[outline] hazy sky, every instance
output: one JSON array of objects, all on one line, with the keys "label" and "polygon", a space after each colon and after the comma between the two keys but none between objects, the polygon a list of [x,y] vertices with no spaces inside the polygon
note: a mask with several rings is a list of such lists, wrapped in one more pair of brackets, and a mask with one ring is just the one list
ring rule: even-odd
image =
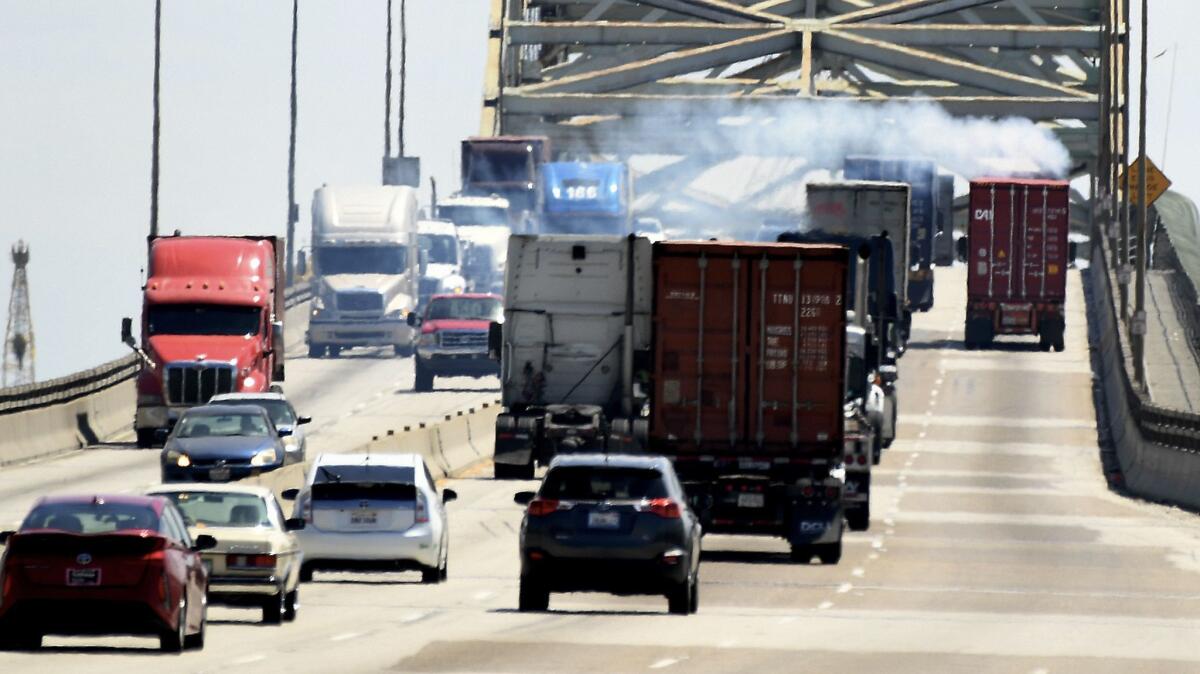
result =
[{"label": "hazy sky", "polygon": [[[39,379],[62,375],[125,354],[119,342],[119,318],[140,311],[139,286],[148,223],[153,15],[153,0],[0,0],[0,244],[5,252],[0,264],[0,311],[6,311],[11,265],[6,248],[19,237],[31,245],[30,275]],[[285,225],[290,4],[287,0],[165,0],[163,27],[163,109],[160,228],[188,233],[282,233]],[[307,240],[312,191],[322,183],[378,183],[383,142],[384,0],[301,0],[297,198],[301,208],[300,239]],[[456,183],[458,140],[477,131],[482,87],[488,0],[409,0],[408,153],[421,156],[423,176],[438,176],[444,193]],[[1200,48],[1189,34],[1200,15],[1197,0],[1153,0],[1150,54],[1178,45],[1178,62],[1166,170],[1183,192],[1200,196],[1200,168],[1191,151],[1200,145],[1200,88],[1193,87],[1191,65],[1200,63]],[[1150,151],[1157,161],[1162,155],[1171,67],[1170,52],[1151,64]]]}]

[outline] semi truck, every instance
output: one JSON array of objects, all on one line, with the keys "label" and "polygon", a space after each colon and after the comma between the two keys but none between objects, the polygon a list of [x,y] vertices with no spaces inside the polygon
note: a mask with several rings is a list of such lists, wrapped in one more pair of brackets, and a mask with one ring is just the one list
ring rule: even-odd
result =
[{"label": "semi truck", "polygon": [[447,220],[433,220],[425,219],[418,222],[418,240],[421,253],[424,257],[423,272],[419,281],[419,295],[418,306],[423,308],[434,294],[460,294],[466,291],[467,284],[462,272],[462,248],[454,223]]},{"label": "semi truck", "polygon": [[543,185],[543,209],[539,223],[539,232],[550,234],[603,234],[622,235],[631,233],[632,177],[626,166],[616,162],[552,162],[543,165],[541,173]]},{"label": "semi truck", "polygon": [[336,357],[345,349],[360,346],[390,347],[397,356],[410,356],[417,332],[407,322],[407,315],[416,309],[419,296],[419,281],[423,273],[419,251],[417,197],[415,188],[405,186],[323,187],[315,191],[312,210],[313,284],[312,310],[306,337],[309,358]]},{"label": "semi truck", "polygon": [[907,301],[911,310],[925,312],[934,306],[934,241],[936,229],[937,197],[937,166],[932,160],[915,158],[895,158],[858,156],[845,158],[843,169],[844,179],[851,180],[887,181],[905,183],[910,186],[910,252],[908,259]]},{"label": "semi truck", "polygon": [[510,245],[505,322],[492,328],[488,349],[501,356],[502,413],[496,421],[496,477],[528,477],[557,453],[594,450],[653,452],[671,458],[706,531],[779,536],[789,541],[795,560],[835,563],[840,559],[845,513],[844,428],[847,249],[841,246],[664,241],[652,245],[641,237],[514,236]]},{"label": "semi truck", "polygon": [[149,241],[148,275],[143,290],[140,342],[134,340],[132,318],[122,319],[121,340],[141,356],[142,366],[136,381],[137,396],[134,426],[138,448],[154,447],[186,408],[207,403],[214,395],[233,392],[263,392],[284,379],[284,288],[282,278],[283,239],[267,237],[174,236],[152,237]]},{"label": "semi truck", "polygon": [[970,187],[968,242],[967,306],[964,341],[968,349],[989,346],[997,335],[1038,335],[1040,350],[1064,350],[1066,275],[1069,264],[1069,184],[1065,181],[1025,179],[985,179],[972,180]]},{"label": "semi truck", "polygon": [[541,210],[540,171],[542,165],[550,161],[550,139],[543,136],[497,136],[468,138],[461,142],[461,191],[466,196],[498,196],[507,200],[510,211],[536,214]]},{"label": "semi truck", "polygon": [[437,203],[435,209],[436,217],[449,220],[455,224],[462,247],[462,271],[469,292],[486,293],[503,293],[504,273],[508,247],[508,239],[512,231],[508,201],[502,197],[492,196],[469,196],[459,193]]},{"label": "semi truck", "polygon": [[936,198],[938,231],[934,247],[934,259],[937,266],[951,266],[954,262],[956,250],[954,223],[954,176],[950,174],[938,174],[937,179],[937,193]]}]

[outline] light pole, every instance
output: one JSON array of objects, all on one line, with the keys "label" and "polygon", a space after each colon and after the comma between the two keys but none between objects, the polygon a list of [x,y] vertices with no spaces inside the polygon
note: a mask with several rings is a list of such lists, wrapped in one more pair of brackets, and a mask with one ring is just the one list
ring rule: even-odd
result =
[{"label": "light pole", "polygon": [[1141,72],[1140,95],[1139,137],[1138,195],[1138,207],[1137,270],[1135,294],[1135,310],[1130,329],[1136,382],[1144,391],[1146,387],[1144,352],[1144,342],[1146,329],[1145,296],[1147,244],[1147,162],[1146,137],[1148,51],[1148,0],[1142,0],[1141,33]]},{"label": "light pole", "polygon": [[158,198],[159,176],[160,99],[161,15],[161,0],[155,0],[154,34],[154,55],[152,97],[153,114],[152,131],[151,199],[150,210],[150,237],[156,237],[158,233]]},{"label": "light pole", "polygon": [[295,176],[297,121],[297,51],[298,25],[298,0],[293,0],[292,7],[290,103],[290,129],[288,167],[288,215],[286,233],[286,286],[292,286],[294,279],[295,262],[294,257],[295,226],[298,219],[298,206],[295,199]]}]

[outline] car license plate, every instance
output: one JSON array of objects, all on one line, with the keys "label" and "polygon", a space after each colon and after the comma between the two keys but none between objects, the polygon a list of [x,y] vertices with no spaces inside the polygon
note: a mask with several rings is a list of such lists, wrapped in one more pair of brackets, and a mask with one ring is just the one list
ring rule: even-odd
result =
[{"label": "car license plate", "polygon": [[350,518],[350,524],[359,526],[370,525],[375,525],[377,522],[377,513],[374,511],[360,511],[351,513]]},{"label": "car license plate", "polygon": [[598,529],[615,529],[619,527],[620,523],[620,514],[617,512],[591,512],[588,516],[588,527]]},{"label": "car license plate", "polygon": [[738,507],[747,508],[761,508],[765,506],[765,495],[760,493],[739,493],[737,500]]},{"label": "car license plate", "polygon": [[98,568],[67,568],[66,583],[69,586],[99,586],[101,583],[101,570]]},{"label": "car license plate", "polygon": [[213,481],[225,481],[229,480],[231,473],[229,467],[222,467],[220,468],[214,468],[209,470],[209,479]]},{"label": "car license plate", "polygon": [[740,457],[738,460],[738,468],[745,470],[769,470],[771,466],[770,461],[744,457]]}]

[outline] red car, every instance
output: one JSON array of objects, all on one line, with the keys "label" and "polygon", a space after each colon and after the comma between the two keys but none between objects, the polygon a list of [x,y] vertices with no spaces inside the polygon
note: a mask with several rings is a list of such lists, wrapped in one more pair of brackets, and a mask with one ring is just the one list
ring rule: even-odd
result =
[{"label": "red car", "polygon": [[0,543],[6,544],[0,560],[0,646],[6,649],[37,649],[46,634],[75,635],[123,634],[157,636],[163,651],[178,652],[186,648],[201,648],[204,642],[208,575],[199,553],[216,545],[214,537],[202,535],[193,540],[178,509],[163,496],[91,495],[41,498],[16,532],[0,532]]},{"label": "red car", "polygon": [[489,323],[503,321],[503,298],[493,294],[439,294],[431,297],[422,315],[409,314],[407,319],[410,326],[420,326],[420,335],[415,352],[415,373],[414,390],[419,392],[432,391],[435,376],[452,377],[468,376],[476,378],[499,375],[500,363],[490,359],[488,352]]}]

